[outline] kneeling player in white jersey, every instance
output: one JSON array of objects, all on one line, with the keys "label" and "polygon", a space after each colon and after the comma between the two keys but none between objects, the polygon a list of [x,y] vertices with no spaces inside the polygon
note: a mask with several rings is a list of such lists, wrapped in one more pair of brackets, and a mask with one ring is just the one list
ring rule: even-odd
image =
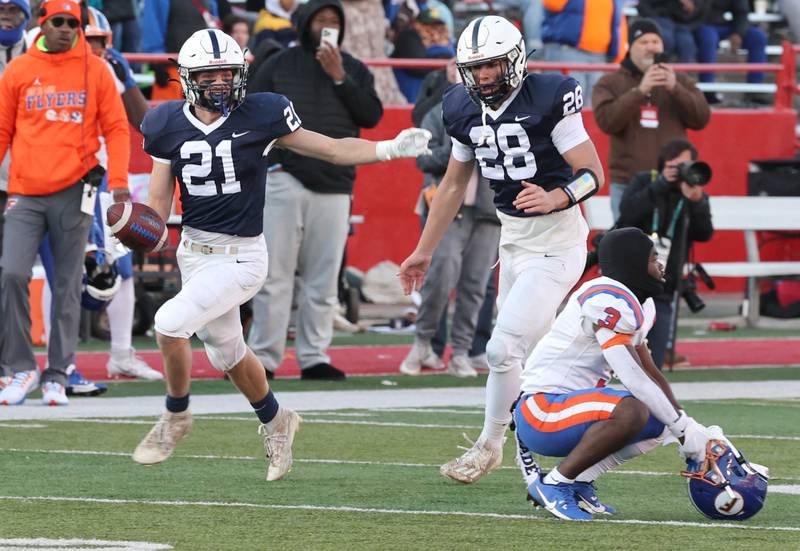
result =
[{"label": "kneeling player in white jersey", "polygon": [[[704,427],[686,415],[675,400],[669,385],[651,359],[644,337],[654,321],[655,309],[652,298],[663,291],[663,271],[650,238],[635,227],[610,231],[599,244],[599,256],[603,276],[584,283],[571,297],[550,331],[539,343],[527,361],[522,377],[522,394],[513,411],[518,448],[518,459],[531,499],[559,518],[571,520],[591,520],[593,513],[613,514],[614,509],[598,500],[593,483],[599,475],[627,460],[647,452],[671,436],[681,442],[679,450],[684,458],[695,460],[704,456],[709,438],[724,438],[719,427]],[[565,458],[547,475],[540,472],[531,453]],[[623,391],[605,388],[613,373],[627,389]]]},{"label": "kneeling player in white jersey", "polygon": [[476,162],[495,193],[495,204],[501,224],[499,253],[500,267],[497,322],[485,350],[490,371],[487,381],[484,425],[480,437],[463,455],[441,466],[441,474],[463,483],[472,483],[501,464],[503,443],[510,418],[509,410],[519,391],[519,378],[526,357],[552,324],[559,305],[579,279],[585,266],[587,225],[577,204],[589,197],[603,185],[602,167],[595,149],[581,122],[582,88],[573,78],[555,74],[526,74],[525,40],[511,22],[496,15],[473,19],[459,38],[456,61],[464,83],[451,86],[443,97],[443,119],[453,143],[451,157],[416,249],[401,265],[400,276],[406,292],[420,287],[434,250],[462,204],[468,182]]},{"label": "kneeling player in white jersey", "polygon": [[159,309],[155,317],[156,338],[164,359],[167,387],[166,412],[133,453],[133,460],[146,465],[161,462],[171,455],[177,442],[191,430],[192,418],[188,408],[192,354],[189,338],[197,333],[214,368],[225,372],[249,402],[262,424],[259,429],[269,461],[266,480],[280,480],[292,467],[292,443],[301,419],[294,411],[280,407],[268,384],[264,368],[244,342],[238,307],[256,294],[267,277],[268,257],[262,230],[268,151],[275,146],[337,164],[354,165],[401,157],[414,157],[426,153],[430,132],[418,129],[405,129],[394,140],[375,142],[353,138],[333,139],[304,129],[291,104],[285,97],[268,92],[246,96],[247,61],[235,40],[219,30],[199,30],[182,45],[178,59],[180,80],[186,100],[166,102],[147,113],[142,125],[145,151],[154,158],[148,202],[165,220],[169,216],[176,178],[180,186],[183,211],[183,231],[177,253],[183,289]]}]

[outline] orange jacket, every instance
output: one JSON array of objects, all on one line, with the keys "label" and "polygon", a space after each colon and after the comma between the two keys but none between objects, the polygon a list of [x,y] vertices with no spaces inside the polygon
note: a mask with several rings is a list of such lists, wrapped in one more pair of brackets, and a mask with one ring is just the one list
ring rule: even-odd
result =
[{"label": "orange jacket", "polygon": [[104,137],[108,153],[108,188],[126,188],[130,149],[129,126],[123,104],[112,76],[103,59],[93,55],[80,32],[76,45],[65,53],[45,53],[34,45],[27,53],[12,60],[7,67],[0,81],[0,159],[11,143],[11,162],[8,191],[9,195],[48,195],[69,187],[99,163],[95,155],[100,148],[99,134]]}]

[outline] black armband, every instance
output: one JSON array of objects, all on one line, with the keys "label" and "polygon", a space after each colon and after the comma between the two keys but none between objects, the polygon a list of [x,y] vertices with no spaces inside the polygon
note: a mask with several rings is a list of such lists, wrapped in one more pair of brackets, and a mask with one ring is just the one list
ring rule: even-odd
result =
[{"label": "black armband", "polygon": [[594,172],[586,168],[581,168],[575,175],[572,180],[567,183],[563,188],[569,199],[569,207],[585,200],[595,194],[599,189],[599,182],[597,177]]}]

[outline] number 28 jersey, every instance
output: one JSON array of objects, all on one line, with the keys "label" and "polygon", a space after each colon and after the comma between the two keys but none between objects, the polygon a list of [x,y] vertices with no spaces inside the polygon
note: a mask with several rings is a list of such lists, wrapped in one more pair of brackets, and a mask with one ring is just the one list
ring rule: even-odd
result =
[{"label": "number 28 jersey", "polygon": [[270,93],[256,93],[248,96],[233,112],[209,125],[203,123],[190,111],[188,102],[173,101],[164,103],[149,112],[143,121],[141,129],[144,136],[144,149],[157,162],[168,163],[180,186],[184,225],[192,228],[235,236],[252,237],[263,233],[263,213],[268,162],[266,156],[276,139],[295,131],[301,124],[289,100],[283,96]]},{"label": "number 28 jersey", "polygon": [[495,206],[502,213],[516,217],[537,216],[522,212],[512,205],[514,200],[523,187],[521,181],[530,181],[549,191],[566,184],[572,177],[573,170],[560,154],[589,139],[584,129],[579,114],[583,105],[582,89],[575,79],[561,75],[531,74],[526,77],[518,88],[495,110],[487,107],[486,126],[483,125],[482,110],[469,96],[464,86],[459,84],[451,86],[445,93],[443,101],[443,120],[449,134],[453,139],[453,156],[460,161],[478,160],[482,176],[488,179],[495,194]]}]

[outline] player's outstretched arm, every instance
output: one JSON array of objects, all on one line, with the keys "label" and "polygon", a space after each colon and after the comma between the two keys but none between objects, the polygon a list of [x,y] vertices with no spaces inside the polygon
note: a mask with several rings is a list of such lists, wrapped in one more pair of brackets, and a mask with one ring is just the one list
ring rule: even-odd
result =
[{"label": "player's outstretched arm", "polygon": [[319,159],[338,165],[356,165],[409,157],[413,158],[425,154],[429,154],[428,143],[431,137],[430,132],[424,129],[412,128],[403,130],[392,140],[378,142],[356,138],[344,138],[336,139],[311,131],[299,127],[297,130],[276,140],[276,145],[302,155]]},{"label": "player's outstretched arm", "polygon": [[424,276],[430,264],[433,253],[443,235],[455,217],[464,199],[467,185],[473,170],[474,160],[466,162],[458,161],[451,155],[447,169],[438,187],[421,237],[414,251],[401,265],[399,276],[402,285],[406,294],[410,294],[413,290],[421,288]]},{"label": "player's outstretched arm", "polygon": [[151,173],[149,185],[148,205],[155,210],[164,221],[168,220],[171,209],[174,194],[175,180],[172,174],[170,164],[154,161]]}]

